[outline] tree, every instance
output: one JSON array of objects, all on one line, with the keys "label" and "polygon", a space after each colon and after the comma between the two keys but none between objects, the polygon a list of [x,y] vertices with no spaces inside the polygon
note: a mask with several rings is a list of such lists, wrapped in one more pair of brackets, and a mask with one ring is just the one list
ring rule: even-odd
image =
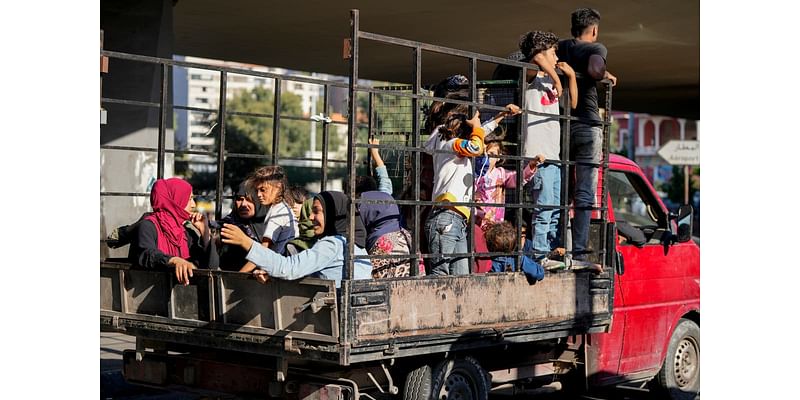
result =
[{"label": "tree", "polygon": [[[226,104],[227,114],[225,122],[225,148],[227,153],[262,155],[272,155],[273,129],[274,119],[271,117],[237,114],[242,113],[264,115],[272,115],[274,111],[274,91],[261,87],[250,89],[235,94]],[[305,157],[310,149],[310,122],[291,119],[286,117],[304,117],[300,96],[284,90],[281,95],[278,158],[287,157]],[[259,166],[271,164],[271,159],[263,159],[229,156],[225,160],[223,181],[227,187],[237,185]],[[190,181],[197,190],[215,190],[216,174],[196,173],[191,176]],[[341,139],[332,133],[329,138],[329,150],[335,152]],[[322,123],[316,123],[317,148],[322,149]],[[219,125],[214,128],[215,139],[214,150],[219,149]],[[322,105],[318,102],[318,109],[322,110]]]},{"label": "tree", "polygon": [[[676,166],[678,165],[672,167],[672,177],[662,185],[662,189],[666,192],[669,199],[679,204],[684,204],[684,189],[685,181],[684,166]],[[696,190],[699,190],[698,184],[698,180],[694,179],[690,179],[689,190],[689,196],[690,202]],[[700,172],[700,167],[690,167],[692,169],[692,176],[699,176]]]}]

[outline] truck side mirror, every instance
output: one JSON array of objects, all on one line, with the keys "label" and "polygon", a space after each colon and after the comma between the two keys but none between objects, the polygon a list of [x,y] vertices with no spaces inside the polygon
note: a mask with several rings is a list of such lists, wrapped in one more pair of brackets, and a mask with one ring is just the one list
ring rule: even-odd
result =
[{"label": "truck side mirror", "polygon": [[692,238],[693,212],[693,207],[690,205],[682,205],[676,214],[671,214],[671,218],[675,218],[677,225],[677,234],[675,237],[676,241],[680,243],[688,242]]}]

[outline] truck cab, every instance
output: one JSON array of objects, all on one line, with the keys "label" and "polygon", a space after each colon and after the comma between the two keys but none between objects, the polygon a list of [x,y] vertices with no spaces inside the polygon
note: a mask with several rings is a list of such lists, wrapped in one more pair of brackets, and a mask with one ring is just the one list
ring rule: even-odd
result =
[{"label": "truck cab", "polygon": [[681,208],[685,215],[670,214],[637,164],[626,158],[611,154],[607,179],[609,219],[618,225],[625,223],[642,232],[646,241],[638,246],[624,239],[617,239],[616,274],[612,328],[607,334],[592,334],[592,352],[596,352],[587,371],[591,384],[608,385],[624,381],[641,383],[655,377],[654,382],[677,395],[699,391],[699,347],[700,299],[699,248],[690,238],[691,209],[686,206]]}]

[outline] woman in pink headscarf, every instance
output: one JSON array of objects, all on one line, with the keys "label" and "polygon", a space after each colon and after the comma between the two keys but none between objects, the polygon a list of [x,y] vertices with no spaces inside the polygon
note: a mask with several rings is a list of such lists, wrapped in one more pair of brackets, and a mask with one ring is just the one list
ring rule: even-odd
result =
[{"label": "woman in pink headscarf", "polygon": [[169,268],[174,267],[177,280],[184,285],[188,284],[193,269],[199,267],[206,268],[218,266],[218,260],[206,219],[201,213],[193,212],[196,205],[192,195],[192,186],[181,178],[158,179],[153,186],[150,197],[153,212],[146,216],[138,223],[135,239],[131,244],[129,257],[134,264],[146,268]]}]

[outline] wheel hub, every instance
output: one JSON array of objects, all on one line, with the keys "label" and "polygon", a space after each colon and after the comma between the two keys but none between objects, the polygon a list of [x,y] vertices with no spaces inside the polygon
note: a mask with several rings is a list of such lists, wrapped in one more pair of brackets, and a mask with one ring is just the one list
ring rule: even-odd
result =
[{"label": "wheel hub", "polygon": [[439,399],[444,400],[475,400],[475,390],[471,381],[468,377],[463,375],[458,372],[454,371],[447,378],[440,393]]},{"label": "wheel hub", "polygon": [[676,383],[681,387],[691,386],[696,379],[699,366],[699,354],[696,342],[690,338],[683,338],[676,349],[674,363],[674,367],[673,371]]}]

